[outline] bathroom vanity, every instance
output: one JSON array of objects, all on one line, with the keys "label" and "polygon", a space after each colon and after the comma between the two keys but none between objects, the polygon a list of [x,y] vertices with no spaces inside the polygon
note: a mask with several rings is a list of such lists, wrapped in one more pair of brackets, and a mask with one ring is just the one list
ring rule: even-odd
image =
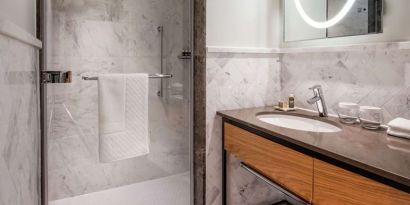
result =
[{"label": "bathroom vanity", "polygon": [[[410,203],[410,140],[402,139],[388,136],[383,130],[375,131],[364,130],[357,125],[346,125],[339,123],[337,118],[319,118],[316,113],[301,110],[289,113],[275,111],[269,107],[264,107],[217,112],[223,119],[224,174],[224,193],[226,193],[226,163],[227,154],[231,154],[241,160],[244,168],[285,192],[306,204],[325,205],[363,205],[376,204],[380,205],[395,204],[405,205]],[[304,131],[272,125],[259,119],[258,116],[275,114],[296,116],[323,122],[339,128],[337,132],[324,132]]]}]

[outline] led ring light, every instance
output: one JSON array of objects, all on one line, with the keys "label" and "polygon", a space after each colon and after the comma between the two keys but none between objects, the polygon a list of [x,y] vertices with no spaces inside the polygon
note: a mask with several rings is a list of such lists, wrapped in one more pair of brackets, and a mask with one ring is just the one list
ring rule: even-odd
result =
[{"label": "led ring light", "polygon": [[352,7],[354,4],[356,0],[348,0],[347,2],[341,11],[335,16],[331,19],[327,21],[323,22],[319,22],[314,20],[307,15],[301,4],[300,0],[294,0],[296,7],[303,20],[307,23],[313,27],[318,28],[328,28],[333,26],[343,19]]}]

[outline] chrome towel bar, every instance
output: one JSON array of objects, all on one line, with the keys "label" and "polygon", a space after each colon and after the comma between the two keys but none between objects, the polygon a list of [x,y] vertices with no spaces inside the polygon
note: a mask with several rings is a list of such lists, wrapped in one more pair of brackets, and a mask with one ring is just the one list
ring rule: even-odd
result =
[{"label": "chrome towel bar", "polygon": [[[150,74],[149,77],[150,78],[158,79],[158,78],[160,79],[167,78],[171,78],[174,76],[171,74]],[[98,77],[97,76],[91,77],[86,76],[82,76],[82,79],[85,80],[98,80]]]}]

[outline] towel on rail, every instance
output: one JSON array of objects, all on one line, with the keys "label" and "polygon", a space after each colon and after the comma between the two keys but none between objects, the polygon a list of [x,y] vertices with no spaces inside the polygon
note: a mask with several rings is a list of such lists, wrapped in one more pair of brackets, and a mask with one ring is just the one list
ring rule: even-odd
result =
[{"label": "towel on rail", "polygon": [[100,74],[98,79],[99,91],[99,150],[101,162],[111,162],[145,155],[149,153],[149,137],[148,114],[148,74]]}]

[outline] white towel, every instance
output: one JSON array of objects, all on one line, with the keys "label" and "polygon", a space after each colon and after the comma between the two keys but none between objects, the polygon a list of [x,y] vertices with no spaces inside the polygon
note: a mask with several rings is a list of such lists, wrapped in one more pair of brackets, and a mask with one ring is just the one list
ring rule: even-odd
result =
[{"label": "white towel", "polygon": [[410,120],[409,120],[402,118],[396,118],[388,123],[389,129],[388,127],[387,133],[390,135],[398,137],[406,138],[410,139]]},{"label": "white towel", "polygon": [[410,139],[410,133],[400,132],[401,131],[396,131],[390,128],[388,128],[387,133],[388,134],[392,136],[400,137]]},{"label": "white towel", "polygon": [[409,120],[402,118],[396,118],[388,123],[389,128],[390,128],[394,131],[406,133],[410,134],[410,120]]},{"label": "white towel", "polygon": [[99,143],[100,145],[99,150],[101,162],[109,162],[141,156],[149,153],[148,109],[148,74],[101,74],[99,77],[99,134],[100,138]]}]

